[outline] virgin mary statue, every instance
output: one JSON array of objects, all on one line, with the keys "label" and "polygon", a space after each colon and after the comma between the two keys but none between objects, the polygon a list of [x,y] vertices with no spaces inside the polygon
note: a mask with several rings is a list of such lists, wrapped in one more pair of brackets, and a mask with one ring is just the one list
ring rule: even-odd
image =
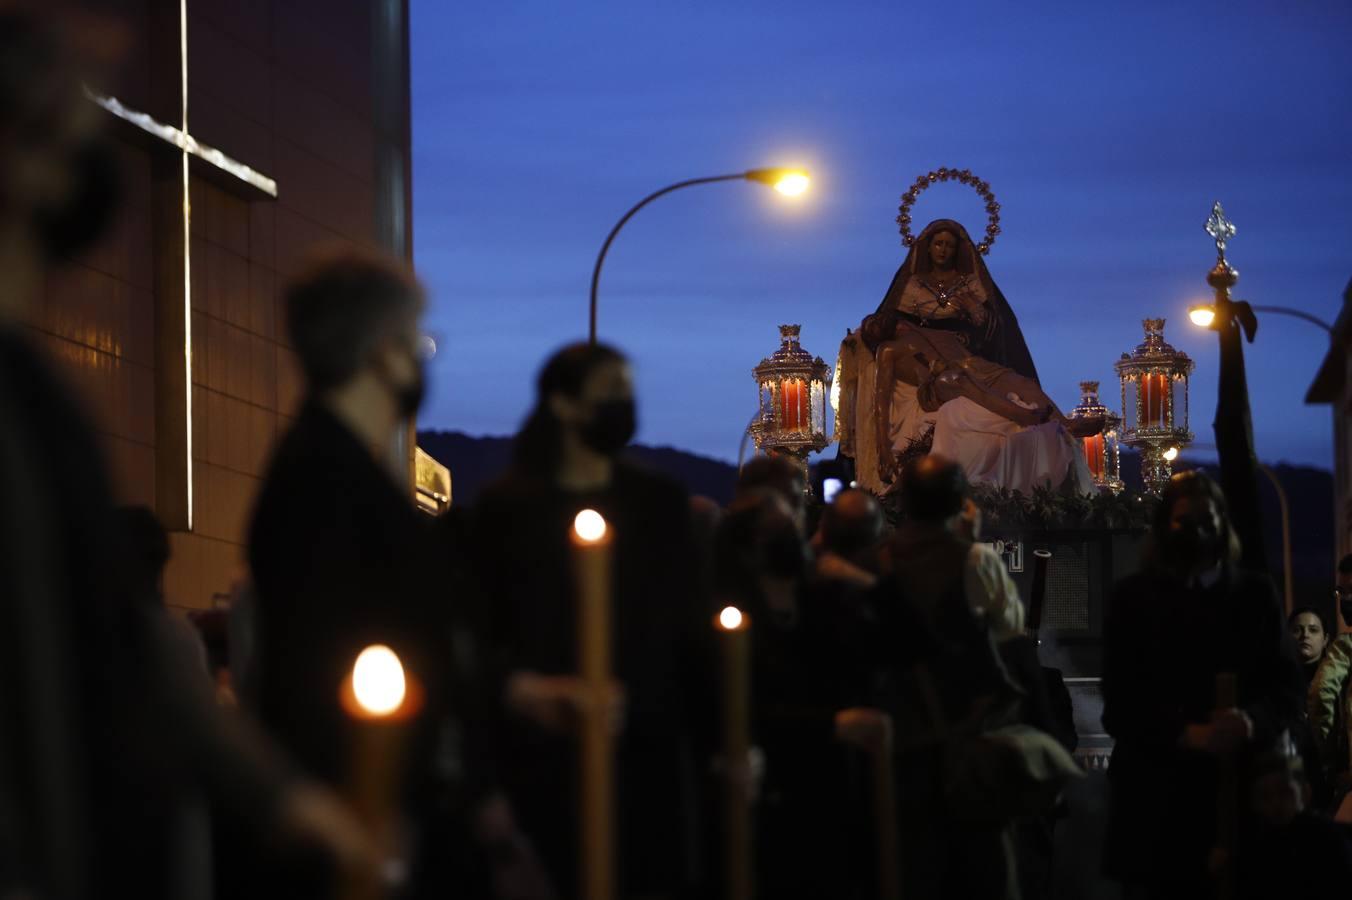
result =
[{"label": "virgin mary statue", "polygon": [[962,224],[942,218],[929,224],[913,243],[877,310],[846,336],[841,348],[838,424],[842,455],[854,458],[858,484],[880,494],[889,490],[898,469],[898,455],[924,448],[960,462],[971,480],[1027,493],[1039,485],[1087,494],[1095,490],[1088,468],[1058,409],[1042,390],[1019,324]]}]

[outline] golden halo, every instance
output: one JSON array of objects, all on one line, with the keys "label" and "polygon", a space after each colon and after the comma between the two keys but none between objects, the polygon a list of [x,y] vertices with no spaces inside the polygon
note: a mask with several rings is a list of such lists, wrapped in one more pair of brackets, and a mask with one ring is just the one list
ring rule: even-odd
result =
[{"label": "golden halo", "polygon": [[988,222],[984,238],[977,246],[978,253],[987,254],[996,237],[1001,231],[999,224],[999,206],[987,182],[981,180],[966,169],[961,170],[942,167],[917,178],[915,182],[901,197],[901,203],[896,220],[899,226],[903,245],[909,247],[914,244],[915,238],[911,231],[911,208],[920,193],[933,184],[940,181],[956,180],[971,187],[983,198],[988,216]]}]

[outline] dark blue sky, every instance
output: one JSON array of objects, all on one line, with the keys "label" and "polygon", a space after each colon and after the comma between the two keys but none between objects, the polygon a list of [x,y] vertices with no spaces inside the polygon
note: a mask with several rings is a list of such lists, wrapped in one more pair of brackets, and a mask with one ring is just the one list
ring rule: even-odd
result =
[{"label": "dark blue sky", "polygon": [[[674,180],[778,164],[803,164],[815,175],[812,193],[796,203],[748,182],[698,187],[663,198],[632,220],[611,249],[601,286],[600,335],[632,355],[640,389],[641,440],[732,459],[757,397],[749,369],[777,346],[780,322],[801,322],[803,346],[831,362],[844,331],[876,306],[903,254],[894,222],[899,195],[917,175],[939,166],[968,167],[990,182],[1002,206],[1003,232],[986,261],[1018,316],[1047,391],[1067,410],[1077,402],[1080,379],[1100,379],[1111,406],[1121,402],[1111,364],[1140,341],[1143,316],[1167,316],[1166,338],[1195,358],[1192,428],[1207,443],[1215,401],[1216,337],[1186,323],[1188,302],[1205,298],[1214,249],[1201,225],[1218,198],[1239,228],[1229,256],[1242,274],[1238,294],[1254,302],[1297,306],[1332,321],[1352,271],[1352,5],[1345,3],[817,3],[473,2],[414,0],[412,13],[415,260],[434,297],[429,326],[440,346],[422,425],[485,434],[511,433],[528,410],[535,370],[552,349],[585,336],[588,281],[597,248],[616,218],[643,195]],[[1263,459],[1332,466],[1328,407],[1304,407],[1302,398],[1327,345],[1322,331],[1297,320],[1266,316],[1248,356],[1258,451]],[[915,205],[916,224],[952,215],[977,235],[985,226],[982,204],[966,188],[951,183],[930,188]]]}]

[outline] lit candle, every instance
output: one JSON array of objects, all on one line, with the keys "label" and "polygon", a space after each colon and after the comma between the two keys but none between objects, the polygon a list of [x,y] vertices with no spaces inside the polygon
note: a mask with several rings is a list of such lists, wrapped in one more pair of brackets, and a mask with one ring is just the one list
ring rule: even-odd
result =
[{"label": "lit candle", "polygon": [[1153,428],[1163,427],[1165,423],[1165,415],[1167,380],[1164,374],[1148,374],[1143,376],[1142,381],[1144,408],[1144,427]]},{"label": "lit candle", "polygon": [[783,431],[797,431],[803,429],[804,416],[802,408],[804,393],[804,386],[801,380],[795,379],[785,379],[781,384],[781,420]]},{"label": "lit candle", "polygon": [[615,868],[613,739],[609,711],[612,676],[611,649],[612,538],[605,519],[596,511],[588,509],[576,514],[572,531],[572,555],[577,604],[578,666],[590,702],[585,705],[579,732],[580,802],[579,854],[580,896],[589,900],[611,900],[615,895]]},{"label": "lit candle", "polygon": [[[354,724],[351,765],[345,796],[360,819],[385,843],[388,852],[398,821],[404,757],[409,722],[415,717],[420,706],[418,687],[392,649],[384,645],[371,645],[362,650],[340,688],[340,701]],[[374,876],[353,876],[344,882],[344,896],[353,900],[370,900],[384,896],[383,884]]]},{"label": "lit candle", "polygon": [[740,772],[748,763],[751,744],[749,719],[750,689],[749,617],[735,607],[728,606],[715,617],[715,628],[721,634],[723,674],[723,760],[729,778],[725,793],[726,885],[725,896],[730,900],[748,900],[752,895],[751,837],[749,785],[741,779],[731,777],[734,772]]}]

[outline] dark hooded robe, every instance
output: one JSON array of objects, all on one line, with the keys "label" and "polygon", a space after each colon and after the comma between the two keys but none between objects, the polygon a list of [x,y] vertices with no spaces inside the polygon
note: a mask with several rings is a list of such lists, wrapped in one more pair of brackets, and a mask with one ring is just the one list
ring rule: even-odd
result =
[{"label": "dark hooded robe", "polygon": [[903,318],[920,328],[940,327],[946,331],[958,331],[971,354],[1007,368],[1038,383],[1036,370],[1015,315],[992,278],[974,243],[963,226],[952,219],[938,219],[928,224],[913,243],[876,312],[897,308],[909,281],[913,278],[926,276],[932,269],[929,252],[930,242],[935,234],[946,230],[956,236],[958,244],[954,266],[961,275],[974,275],[985,291],[988,314],[984,323],[977,325],[965,320],[953,319],[921,321],[903,312]]}]

